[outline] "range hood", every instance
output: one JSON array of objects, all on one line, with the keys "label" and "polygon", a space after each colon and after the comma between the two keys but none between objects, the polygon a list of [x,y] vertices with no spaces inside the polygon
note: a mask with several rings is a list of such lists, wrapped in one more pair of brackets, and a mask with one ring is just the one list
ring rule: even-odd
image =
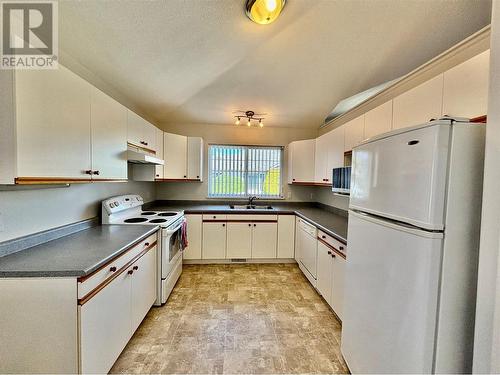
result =
[{"label": "range hood", "polygon": [[127,158],[129,163],[140,164],[160,165],[164,165],[164,160],[162,160],[153,155],[138,151],[129,147],[127,153]]}]

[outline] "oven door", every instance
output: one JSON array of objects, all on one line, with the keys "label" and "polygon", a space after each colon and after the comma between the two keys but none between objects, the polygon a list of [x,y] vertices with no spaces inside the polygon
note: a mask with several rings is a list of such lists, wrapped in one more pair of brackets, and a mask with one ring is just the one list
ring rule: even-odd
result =
[{"label": "oven door", "polygon": [[162,265],[162,279],[167,278],[177,262],[178,258],[182,256],[181,249],[181,242],[182,226],[185,220],[181,219],[173,228],[162,229],[162,260],[161,258]]}]

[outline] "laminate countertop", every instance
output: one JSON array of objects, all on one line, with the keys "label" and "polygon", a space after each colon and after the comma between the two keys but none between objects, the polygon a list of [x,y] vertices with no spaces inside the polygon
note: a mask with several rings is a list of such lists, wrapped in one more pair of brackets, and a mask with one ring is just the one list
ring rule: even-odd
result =
[{"label": "laminate countertop", "polygon": [[158,230],[159,226],[127,225],[98,225],[54,240],[7,255],[0,258],[0,278],[17,277],[77,277],[86,276]]},{"label": "laminate countertop", "polygon": [[149,210],[165,211],[170,210],[183,210],[185,214],[280,214],[294,214],[300,217],[314,225],[321,230],[345,244],[347,244],[347,236],[348,220],[346,212],[332,207],[310,203],[287,203],[261,202],[257,201],[255,205],[260,205],[265,206],[270,205],[273,209],[231,209],[230,204],[212,203],[204,201],[156,201],[144,205],[144,209]]}]

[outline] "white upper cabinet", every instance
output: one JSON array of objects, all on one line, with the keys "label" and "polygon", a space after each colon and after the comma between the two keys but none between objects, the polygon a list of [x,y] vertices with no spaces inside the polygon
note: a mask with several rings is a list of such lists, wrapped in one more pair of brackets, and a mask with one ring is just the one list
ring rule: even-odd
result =
[{"label": "white upper cabinet", "polygon": [[444,73],[444,81],[443,114],[454,117],[460,117],[473,118],[487,114],[489,78],[489,66],[490,52],[488,50],[451,69]]},{"label": "white upper cabinet", "polygon": [[288,146],[288,183],[310,183],[314,182],[315,176],[315,149],[316,139],[311,139],[309,140],[304,140],[291,142]]},{"label": "white upper cabinet", "polygon": [[17,71],[14,78],[15,82],[15,107],[17,150],[17,182],[23,179],[32,180],[37,178],[47,180],[57,178],[67,180],[91,180],[91,122],[90,118],[91,96],[91,85],[61,65],[58,70],[31,70]]},{"label": "white upper cabinet", "polygon": [[128,142],[136,146],[144,148],[149,150],[156,151],[156,127],[132,111],[128,110],[128,122]]},{"label": "white upper cabinet", "polygon": [[443,89],[443,73],[432,79],[400,95],[393,100],[393,129],[408,127],[428,122],[432,119],[436,119],[442,117]]},{"label": "white upper cabinet", "polygon": [[351,151],[353,147],[359,145],[364,139],[365,115],[362,115],[353,120],[350,121],[343,125],[345,130],[344,145],[344,151]]},{"label": "white upper cabinet", "polygon": [[119,103],[96,88],[92,88],[91,101],[92,165],[92,180],[107,179],[127,179],[127,109]]},{"label": "white upper cabinet", "polygon": [[328,174],[327,175],[328,154],[328,150],[329,146],[328,141],[328,133],[323,135],[322,135],[316,139],[315,148],[315,177],[314,181],[317,183],[326,183]]},{"label": "white upper cabinet", "polygon": [[193,180],[203,180],[203,152],[204,148],[203,143],[203,139],[199,137],[187,137],[187,178]]},{"label": "white upper cabinet", "polygon": [[391,100],[369,111],[365,115],[365,120],[364,137],[365,139],[373,137],[383,133],[391,131],[392,127],[393,105],[393,101]]},{"label": "white upper cabinet", "polygon": [[187,137],[180,135],[165,132],[164,135],[164,179],[187,179]]},{"label": "white upper cabinet", "polygon": [[331,184],[332,173],[332,169],[344,166],[344,127],[339,127],[317,138],[315,146],[315,183],[322,183]]},{"label": "white upper cabinet", "polygon": [[[164,132],[161,130],[157,128],[156,131],[156,142],[155,140],[156,148],[156,157],[162,160],[164,160]],[[162,165],[156,165],[155,168],[155,178],[161,179],[164,178],[164,166]]]}]

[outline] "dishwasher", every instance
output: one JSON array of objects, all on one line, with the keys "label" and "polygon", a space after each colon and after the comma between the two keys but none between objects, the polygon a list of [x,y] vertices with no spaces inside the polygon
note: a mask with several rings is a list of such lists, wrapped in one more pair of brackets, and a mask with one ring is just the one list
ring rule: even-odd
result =
[{"label": "dishwasher", "polygon": [[302,219],[298,219],[298,225],[297,238],[298,242],[297,261],[302,271],[314,287],[316,287],[317,261],[317,228]]}]

